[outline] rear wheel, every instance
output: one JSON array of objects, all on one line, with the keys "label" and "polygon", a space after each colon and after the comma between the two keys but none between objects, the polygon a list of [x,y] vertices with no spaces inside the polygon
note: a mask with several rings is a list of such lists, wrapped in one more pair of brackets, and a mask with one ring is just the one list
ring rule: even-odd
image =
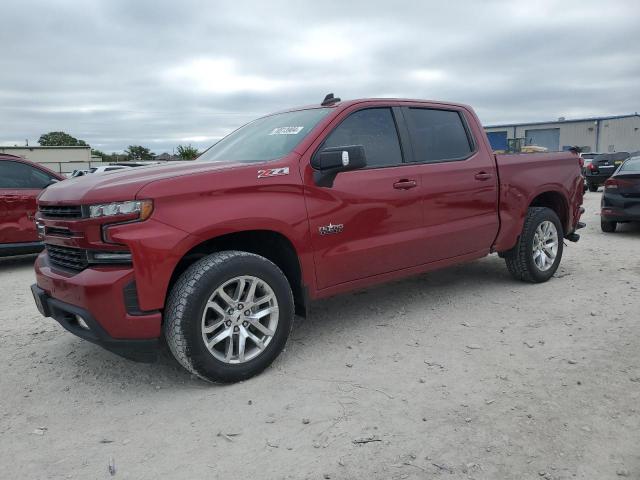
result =
[{"label": "rear wheel", "polygon": [[554,211],[545,207],[530,207],[527,212],[522,232],[516,245],[509,251],[504,253],[504,257],[509,271],[514,278],[527,282],[538,283],[544,282],[553,276],[559,265],[563,250],[563,231],[561,222]]},{"label": "rear wheel", "polygon": [[601,229],[603,232],[610,233],[615,232],[617,224],[617,222],[613,221],[609,221],[601,220]]},{"label": "rear wheel", "polygon": [[190,266],[172,288],[166,307],[164,331],[170,350],[181,365],[191,372],[208,381],[227,383],[246,379],[259,373],[272,363],[284,347],[293,323],[294,307],[292,292],[286,277],[276,265],[261,256],[239,251],[224,251],[207,256]]},{"label": "rear wheel", "polygon": [[591,192],[597,192],[598,190],[598,185],[590,182],[588,184],[588,190]]}]

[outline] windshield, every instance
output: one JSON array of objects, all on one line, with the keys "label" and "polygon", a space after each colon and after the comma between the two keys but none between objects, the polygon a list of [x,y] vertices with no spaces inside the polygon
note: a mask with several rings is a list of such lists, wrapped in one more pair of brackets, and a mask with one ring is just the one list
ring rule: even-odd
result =
[{"label": "windshield", "polygon": [[219,161],[256,162],[270,160],[285,156],[292,151],[330,110],[327,107],[276,114],[258,119],[238,129],[222,139],[207,150],[196,161],[214,162]]}]

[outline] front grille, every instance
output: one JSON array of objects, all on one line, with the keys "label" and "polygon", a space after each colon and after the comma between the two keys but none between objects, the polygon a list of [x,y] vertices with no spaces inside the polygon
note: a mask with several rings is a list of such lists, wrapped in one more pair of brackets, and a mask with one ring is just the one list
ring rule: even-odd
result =
[{"label": "front grille", "polygon": [[50,244],[46,244],[47,253],[51,264],[58,267],[79,272],[88,266],[87,250],[69,247],[64,247]]},{"label": "front grille", "polygon": [[77,205],[70,206],[64,205],[50,205],[46,206],[40,205],[39,210],[41,214],[44,218],[82,218],[83,214],[81,206]]},{"label": "front grille", "polygon": [[69,237],[73,236],[73,234],[70,230],[66,228],[54,227],[46,227],[45,232],[46,230],[46,234],[51,235]]}]

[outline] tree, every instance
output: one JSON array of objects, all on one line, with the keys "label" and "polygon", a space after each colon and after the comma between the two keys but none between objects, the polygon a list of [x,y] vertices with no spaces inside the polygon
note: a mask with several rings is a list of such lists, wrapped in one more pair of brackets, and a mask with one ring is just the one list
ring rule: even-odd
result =
[{"label": "tree", "polygon": [[185,146],[179,144],[177,148],[178,156],[183,160],[193,160],[199,156],[199,152],[197,148],[190,145]]},{"label": "tree", "polygon": [[66,133],[61,131],[51,132],[43,134],[39,137],[38,143],[42,146],[87,146],[86,142],[78,139]]},{"label": "tree", "polygon": [[104,161],[104,158],[108,156],[108,155],[101,151],[96,149],[91,149],[91,155],[101,157]]},{"label": "tree", "polygon": [[124,152],[129,160],[137,161],[146,160],[154,160],[155,154],[151,152],[148,148],[142,146],[136,145],[129,145],[128,149]]}]

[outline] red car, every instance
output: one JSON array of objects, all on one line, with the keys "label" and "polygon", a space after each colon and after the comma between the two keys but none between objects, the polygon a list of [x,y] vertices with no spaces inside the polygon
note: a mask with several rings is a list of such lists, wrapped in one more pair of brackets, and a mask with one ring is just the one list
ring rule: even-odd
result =
[{"label": "red car", "polygon": [[555,273],[563,253],[563,239],[577,241],[583,191],[580,158],[572,152],[507,155],[494,155],[480,122],[470,106],[421,100],[372,99],[343,102],[329,96],[320,104],[265,116],[229,134],[192,162],[173,163],[71,179],[47,189],[39,199],[39,219],[45,226],[46,250],[39,255],[35,267],[37,282],[31,289],[41,314],[53,317],[73,333],[129,358],[151,360],[163,336],[177,360],[188,370],[209,381],[230,382],[248,378],[266,368],[283,349],[296,314],[305,315],[309,301],[484,257],[493,251],[503,256],[511,275],[526,282],[545,282]]},{"label": "red car", "polygon": [[43,189],[54,183],[64,179],[64,177],[42,166],[16,156],[5,154],[0,154],[0,256],[14,255],[38,252],[43,249],[44,245],[38,236],[35,220],[37,205],[36,199]]}]

